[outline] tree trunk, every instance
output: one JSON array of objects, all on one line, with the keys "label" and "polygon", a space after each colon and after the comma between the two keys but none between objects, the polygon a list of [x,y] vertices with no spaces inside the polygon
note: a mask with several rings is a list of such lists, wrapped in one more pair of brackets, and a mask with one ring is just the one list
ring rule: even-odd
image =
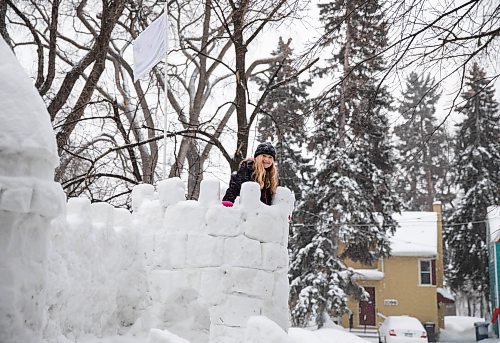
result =
[{"label": "tree trunk", "polygon": [[7,2],[4,1],[0,2],[0,34],[6,42],[11,48],[12,50],[12,44],[11,39],[8,33],[6,25],[6,24]]},{"label": "tree trunk", "polygon": [[236,100],[237,124],[238,126],[236,150],[234,156],[234,161],[238,163],[246,157],[248,147],[249,131],[246,107],[247,103],[246,92],[247,88],[246,69],[246,58],[247,48],[245,44],[243,35],[244,21],[244,15],[247,9],[248,3],[247,1],[241,1],[240,7],[235,9],[233,14],[234,32],[234,39],[236,63]]},{"label": "tree trunk", "polygon": [[349,18],[350,9],[348,6],[346,9],[346,28],[344,50],[344,56],[343,69],[344,69],[340,92],[339,120],[339,148],[346,148],[346,127],[348,114],[347,103],[349,96],[348,92],[349,88],[349,83],[350,63],[349,65],[351,50],[351,30]]},{"label": "tree trunk", "polygon": [[[104,70],[112,32],[125,6],[125,0],[111,2],[108,8],[104,2],[101,24],[101,31],[97,37],[94,45],[92,49],[83,60],[83,65],[89,65],[94,62],[92,70],[83,88],[73,109],[65,119],[65,124],[57,134],[56,137],[59,154],[62,153],[67,143],[72,132],[83,115],[100,78]],[[67,74],[59,91],[48,107],[49,112],[53,121],[57,113],[67,101],[67,100],[80,75],[86,67],[79,64],[71,71]]]},{"label": "tree trunk", "polygon": [[181,140],[181,145],[180,143],[179,151],[172,166],[171,167],[169,174],[169,178],[176,177],[180,177],[186,157],[188,152],[189,146],[189,140],[185,137],[184,136]]},{"label": "tree trunk", "polygon": [[188,181],[187,198],[190,199],[197,200],[199,196],[200,188],[201,181],[203,180],[203,161],[200,160],[200,157],[193,143],[192,144],[188,151],[187,158],[189,165]]},{"label": "tree trunk", "polygon": [[465,296],[466,296],[467,302],[467,316],[472,316],[471,302],[470,297],[467,293]]},{"label": "tree trunk", "polygon": [[[348,113],[347,104],[348,98],[349,80],[348,82],[350,68],[349,61],[350,55],[351,41],[349,20],[347,19],[346,22],[346,30],[344,56],[344,77],[341,84],[340,94],[339,115],[339,127],[338,131],[339,133],[338,148],[345,148],[347,139],[346,134],[346,128]],[[331,256],[336,259],[338,255],[339,232],[339,228],[338,224],[342,218],[342,214],[335,209],[332,216],[333,218],[333,224],[331,232],[332,248]],[[346,9],[346,19],[348,17],[349,9]]]}]

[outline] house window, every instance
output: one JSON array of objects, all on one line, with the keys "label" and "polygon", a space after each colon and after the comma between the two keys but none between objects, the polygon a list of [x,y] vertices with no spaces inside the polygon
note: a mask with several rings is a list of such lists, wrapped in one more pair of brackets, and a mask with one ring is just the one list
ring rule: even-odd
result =
[{"label": "house window", "polygon": [[419,260],[419,267],[420,285],[436,285],[435,259],[423,259]]}]

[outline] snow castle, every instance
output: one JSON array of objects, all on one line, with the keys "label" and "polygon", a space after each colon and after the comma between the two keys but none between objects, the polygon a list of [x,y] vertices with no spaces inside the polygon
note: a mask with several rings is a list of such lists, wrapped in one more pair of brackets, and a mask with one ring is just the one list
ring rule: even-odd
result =
[{"label": "snow castle", "polygon": [[[231,208],[222,207],[220,200],[220,186],[217,180],[202,181],[199,201],[186,201],[184,185],[178,177],[161,181],[155,189],[152,185],[138,185],[132,191],[132,212],[103,203],[92,203],[83,197],[66,200],[61,186],[53,181],[55,167],[59,163],[54,135],[44,103],[5,42],[0,37],[0,80],[8,80],[8,87],[0,85],[0,121],[2,125],[0,132],[0,343],[74,342],[87,335],[101,336],[127,333],[136,335],[167,330],[194,343],[232,343],[245,342],[245,327],[255,326],[258,320],[248,323],[252,316],[266,316],[286,331],[289,327],[288,308],[288,218],[294,206],[294,196],[287,188],[279,188],[272,206],[261,204],[259,185],[251,182],[243,184],[240,202]],[[264,337],[251,342],[265,342]]]}]

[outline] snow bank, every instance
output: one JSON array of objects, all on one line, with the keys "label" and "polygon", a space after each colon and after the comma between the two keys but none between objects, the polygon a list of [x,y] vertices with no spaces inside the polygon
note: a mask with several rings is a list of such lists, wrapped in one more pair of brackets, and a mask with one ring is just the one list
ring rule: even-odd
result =
[{"label": "snow bank", "polygon": [[484,318],[475,317],[453,316],[445,316],[445,329],[441,329],[440,334],[440,341],[445,342],[472,342],[476,340],[475,333],[474,322],[484,322]]},{"label": "snow bank", "polygon": [[[310,330],[299,328],[290,328],[288,334],[273,322],[265,317],[259,316],[249,318],[245,334],[244,343],[331,343],[335,342],[348,343],[368,343],[369,341],[363,339],[347,331],[341,327],[331,328],[326,328],[318,330]],[[149,335],[145,337],[125,336],[121,336],[117,335],[99,338],[87,336],[77,342],[81,343],[184,343],[190,342],[166,330],[152,329]],[[57,343],[67,343],[70,341],[62,340]]]},{"label": "snow bank", "polygon": [[151,185],[137,185],[132,192],[132,213],[103,203],[90,204],[88,200],[80,198],[69,199],[65,215],[54,221],[50,234],[47,298],[46,308],[48,313],[44,334],[46,342],[58,342],[61,336],[72,341],[80,340],[89,334],[104,337],[126,332],[145,339],[176,342],[164,330],[192,342],[243,342],[248,319],[253,316],[266,315],[283,332],[288,329],[288,255],[287,251],[288,217],[293,208],[294,198],[289,190],[280,187],[272,206],[263,205],[254,191],[258,184],[248,183],[242,188],[241,204],[228,209],[221,205],[219,183],[215,180],[204,180],[201,185],[200,201],[184,201],[184,184],[178,178],[161,181],[156,189]]},{"label": "snow bank", "polygon": [[292,343],[330,343],[334,342],[349,343],[367,343],[368,341],[342,329],[335,329],[327,328],[314,331],[307,330],[299,328],[290,328],[289,333],[290,338]]}]

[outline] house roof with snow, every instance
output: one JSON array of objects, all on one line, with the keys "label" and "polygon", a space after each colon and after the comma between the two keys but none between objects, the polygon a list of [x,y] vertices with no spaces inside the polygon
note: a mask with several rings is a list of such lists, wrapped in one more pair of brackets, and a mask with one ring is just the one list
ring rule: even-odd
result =
[{"label": "house roof with snow", "polygon": [[398,220],[399,226],[394,234],[390,239],[392,252],[391,253],[392,256],[437,256],[437,212],[418,212],[408,211],[403,212],[399,215],[394,215],[394,219]]},{"label": "house roof with snow", "polygon": [[377,281],[378,280],[382,280],[384,277],[384,273],[376,269],[352,269],[354,273],[353,275],[353,279],[356,280],[373,280]]},{"label": "house roof with snow", "polygon": [[453,303],[455,302],[455,298],[454,297],[449,290],[439,287],[437,289],[438,299],[440,302],[447,303]]}]

